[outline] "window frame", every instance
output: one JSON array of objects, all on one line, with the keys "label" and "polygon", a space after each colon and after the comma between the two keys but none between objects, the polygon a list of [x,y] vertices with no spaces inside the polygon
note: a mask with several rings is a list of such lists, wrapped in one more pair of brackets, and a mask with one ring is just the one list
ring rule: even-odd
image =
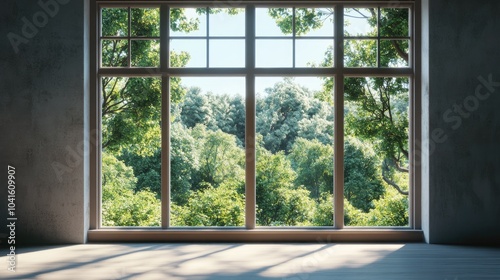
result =
[{"label": "window frame", "polygon": [[[424,241],[421,226],[420,190],[421,186],[420,149],[421,138],[420,53],[420,0],[380,1],[250,1],[246,0],[234,1],[181,1],[161,0],[139,1],[125,0],[117,1],[109,0],[105,1],[94,0],[90,1],[90,109],[89,141],[90,153],[89,169],[90,185],[90,211],[88,241],[313,241]],[[162,218],[161,228],[122,227],[110,228],[101,226],[101,126],[100,81],[101,77],[116,77],[160,77],[162,81],[162,112],[161,121],[166,124],[161,133],[162,139],[170,139],[170,105],[169,89],[170,77],[181,76],[237,76],[246,78],[246,125],[245,224],[245,228],[211,227],[207,228],[183,227],[170,227],[170,192],[169,188],[170,174],[170,141],[162,140],[161,191]],[[331,76],[335,79],[334,100],[335,105],[334,144],[334,186],[334,223],[334,227],[256,227],[255,196],[256,177],[255,158],[255,108],[255,78],[261,76]],[[407,77],[410,81],[409,128],[410,171],[409,188],[409,227],[344,227],[344,175],[343,171],[344,159],[344,81],[345,77]],[[334,7],[334,66],[327,68],[255,68],[255,7],[281,7]],[[169,53],[169,8],[174,7],[191,7],[195,6],[214,7],[245,7],[245,25],[246,66],[242,68],[170,68]],[[377,58],[377,67],[353,68],[344,67],[344,55],[342,51],[344,42],[344,8],[357,7],[382,7],[392,8],[399,7],[409,8],[410,21],[410,58],[408,67],[398,68],[380,67]],[[101,67],[100,11],[102,7],[156,7],[160,8],[160,67],[130,67],[131,54],[129,45],[128,68]],[[131,30],[129,25],[128,36],[123,38],[130,41]]]}]

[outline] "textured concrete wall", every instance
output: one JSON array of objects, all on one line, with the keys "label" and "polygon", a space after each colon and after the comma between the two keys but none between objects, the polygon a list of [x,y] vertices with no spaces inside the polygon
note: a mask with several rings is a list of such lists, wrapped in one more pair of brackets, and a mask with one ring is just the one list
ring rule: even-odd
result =
[{"label": "textured concrete wall", "polygon": [[424,178],[424,219],[424,228],[427,240],[432,243],[479,243],[488,244],[500,242],[500,69],[500,18],[497,14],[500,10],[500,1],[480,0],[476,1],[464,0],[432,0],[423,2],[428,4],[428,17],[424,14],[424,18],[429,24],[427,38],[424,38],[424,54],[428,43],[428,73],[424,70],[424,104],[428,103],[428,108],[424,109],[424,127],[430,139],[429,143],[428,166],[424,166],[424,174],[428,171],[428,178]]},{"label": "textured concrete wall", "polygon": [[[0,134],[0,194],[0,220],[3,225],[6,219],[7,173],[7,163],[16,168],[16,211],[17,221],[16,234],[18,243],[83,243],[86,238],[88,203],[85,192],[88,188],[87,171],[84,164],[84,126],[87,115],[84,111],[87,95],[85,84],[84,63],[85,59],[84,44],[84,0],[4,0],[1,5],[0,14]],[[6,232],[5,226],[1,226],[0,232]]]}]

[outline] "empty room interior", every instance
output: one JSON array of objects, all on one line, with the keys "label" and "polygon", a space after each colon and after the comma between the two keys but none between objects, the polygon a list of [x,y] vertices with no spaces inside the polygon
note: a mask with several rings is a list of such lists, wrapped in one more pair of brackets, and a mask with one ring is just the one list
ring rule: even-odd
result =
[{"label": "empty room interior", "polygon": [[266,0],[3,0],[0,11],[0,194],[0,279],[454,279],[500,279],[500,110],[500,36],[500,2],[488,0],[343,0],[278,1]]}]

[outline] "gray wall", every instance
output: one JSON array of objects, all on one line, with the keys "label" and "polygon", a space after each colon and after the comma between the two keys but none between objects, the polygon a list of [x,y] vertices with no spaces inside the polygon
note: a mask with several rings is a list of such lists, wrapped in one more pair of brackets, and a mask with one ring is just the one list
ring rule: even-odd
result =
[{"label": "gray wall", "polygon": [[[423,120],[424,134],[430,136],[426,163],[424,156],[423,174],[428,174],[423,183],[423,227],[426,233],[427,241],[433,243],[500,243],[500,111],[498,107],[500,103],[500,16],[500,1],[480,0],[476,1],[464,0],[426,0],[424,5],[424,54],[428,52],[428,58],[424,58],[423,93],[425,106]],[[496,84],[488,86],[486,82],[491,78]]]},{"label": "gray wall", "polygon": [[[84,163],[84,127],[86,115],[84,105],[88,96],[84,82],[86,78],[84,64],[86,54],[84,50],[84,0],[42,0],[43,3],[50,2],[58,6],[50,5],[47,13],[35,0],[4,0],[1,5],[0,18],[0,171],[0,219],[3,225],[6,219],[7,171],[7,163],[16,168],[16,214],[17,218],[16,237],[18,243],[83,243],[86,239],[88,199],[85,193],[88,188],[87,170]],[[15,40],[14,45],[19,44],[17,54],[10,40]],[[6,232],[5,226],[0,226],[0,232]]]},{"label": "gray wall", "polygon": [[[35,1],[21,0],[4,0],[0,12],[0,167],[5,182],[7,164],[15,166],[17,173],[17,237],[19,242],[44,243],[83,243],[86,238],[85,233],[88,226],[88,173],[84,143],[88,114],[88,99],[85,42],[85,12],[83,0],[59,0],[60,11],[48,17],[47,23],[36,32],[27,29],[28,42],[20,44],[18,54],[15,53],[7,35],[10,31],[23,37],[23,16],[33,24],[33,16],[44,10]],[[491,88],[483,86],[476,96],[476,90],[482,83],[478,77],[500,82],[500,37],[498,31],[500,27],[500,1],[440,0],[424,0],[424,14],[423,105],[423,133],[432,141],[424,141],[423,172],[423,226],[428,243],[493,243],[500,232],[500,114],[496,108],[500,101],[500,86]],[[6,201],[0,201],[0,221],[6,220]],[[7,184],[0,184],[0,199],[4,200]],[[464,108],[461,116],[455,104]],[[5,228],[0,226],[0,232],[5,232]]]}]

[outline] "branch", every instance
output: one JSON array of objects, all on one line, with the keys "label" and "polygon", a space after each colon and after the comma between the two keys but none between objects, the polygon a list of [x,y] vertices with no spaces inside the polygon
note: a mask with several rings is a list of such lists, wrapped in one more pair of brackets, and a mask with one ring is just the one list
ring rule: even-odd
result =
[{"label": "branch", "polygon": [[403,191],[395,182],[390,179],[382,172],[383,173],[382,176],[384,181],[391,186],[397,190],[398,192],[399,193],[403,195],[409,195],[408,191]]},{"label": "branch", "polygon": [[409,58],[407,53],[405,53],[403,49],[400,46],[395,40],[391,40],[391,44],[393,45],[396,50],[396,51],[400,57],[408,63]]},{"label": "branch", "polygon": [[396,169],[397,170],[401,172],[408,173],[409,173],[409,170],[408,169],[403,167],[399,165],[398,160],[396,158],[392,158],[393,164]]},{"label": "branch", "polygon": [[407,195],[409,194],[408,191],[403,191],[401,187],[395,182],[387,176],[387,171],[389,171],[390,167],[389,168],[389,163],[394,163],[387,159],[383,161],[382,172],[382,177],[385,182],[397,190],[398,192],[399,193],[403,195]]}]

